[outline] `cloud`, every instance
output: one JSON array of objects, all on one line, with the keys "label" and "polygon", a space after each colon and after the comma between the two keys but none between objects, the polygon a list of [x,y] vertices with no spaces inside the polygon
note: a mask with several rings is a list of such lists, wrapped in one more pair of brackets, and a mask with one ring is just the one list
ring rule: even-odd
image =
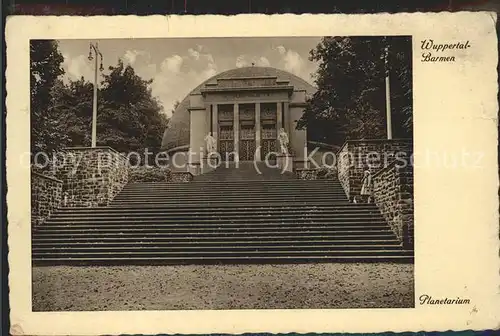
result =
[{"label": "cloud", "polygon": [[161,64],[161,71],[173,73],[179,73],[184,60],[182,57],[178,55],[174,55],[172,56],[164,59],[162,63]]},{"label": "cloud", "polygon": [[265,57],[264,56],[260,57],[257,61],[256,64],[259,66],[267,67],[271,65],[270,61]]},{"label": "cloud", "polygon": [[284,58],[285,66],[284,64],[285,70],[286,70],[295,74],[299,75],[301,72],[304,65],[304,62],[302,58],[297,52],[290,50],[288,50]]},{"label": "cloud", "polygon": [[191,48],[189,48],[188,51],[188,55],[196,60],[199,60],[200,56],[200,52]]},{"label": "cloud", "polygon": [[235,64],[236,68],[238,68],[245,67],[249,65],[249,63],[245,56],[243,55],[241,55],[236,58],[236,62]]},{"label": "cloud", "polygon": [[140,50],[127,50],[125,53],[124,58],[125,62],[131,65],[134,65],[139,58],[142,59],[147,62],[150,60],[150,55],[148,52]]},{"label": "cloud", "polygon": [[183,56],[178,54],[167,57],[161,63],[159,70],[153,78],[152,89],[153,95],[157,96],[162,103],[167,114],[170,115],[175,101],[181,101],[188,95],[190,91],[203,82],[217,73],[218,67],[212,54],[205,52],[203,47],[198,45],[195,49],[190,47]]},{"label": "cloud", "polygon": [[94,71],[93,66],[94,63],[88,60],[88,58],[84,55],[80,55],[72,58],[69,54],[63,54],[64,60],[62,65],[66,72],[67,77],[72,80],[79,80],[82,76],[87,79],[91,79],[93,75]]},{"label": "cloud", "polygon": [[305,65],[304,59],[300,55],[300,54],[295,51],[290,49],[286,49],[285,47],[281,45],[275,48],[281,56],[281,61],[284,69],[287,71],[300,76],[302,72]]},{"label": "cloud", "polygon": [[271,65],[269,60],[265,57],[264,56],[256,57],[250,57],[245,55],[241,55],[236,58],[235,66],[238,68],[249,66],[253,64],[257,66],[261,66],[266,67]]}]

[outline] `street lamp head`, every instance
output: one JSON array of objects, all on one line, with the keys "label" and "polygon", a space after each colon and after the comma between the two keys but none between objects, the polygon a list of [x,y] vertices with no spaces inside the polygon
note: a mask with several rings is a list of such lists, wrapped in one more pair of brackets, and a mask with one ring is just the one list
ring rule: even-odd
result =
[{"label": "street lamp head", "polygon": [[88,57],[89,61],[93,60],[93,57],[91,51],[89,51],[89,56]]},{"label": "street lamp head", "polygon": [[102,72],[103,70],[104,72],[104,68],[102,63],[101,62],[99,70]]},{"label": "street lamp head", "polygon": [[100,71],[102,72],[104,70],[103,65],[103,56],[101,52],[99,52],[100,60]]}]

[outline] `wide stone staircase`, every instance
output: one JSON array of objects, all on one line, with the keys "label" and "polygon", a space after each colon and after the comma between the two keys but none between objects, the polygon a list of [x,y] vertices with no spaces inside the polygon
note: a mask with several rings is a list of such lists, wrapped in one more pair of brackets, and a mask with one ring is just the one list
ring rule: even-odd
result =
[{"label": "wide stone staircase", "polygon": [[33,263],[50,265],[63,264],[187,264],[210,263],[274,263],[297,262],[413,262],[413,251],[403,249],[374,204],[350,204],[337,180],[298,180],[286,174],[280,178],[249,179],[250,171],[239,174],[219,169],[188,183],[128,183],[108,207],[92,208],[60,208],[42,225],[33,232],[32,243]]}]

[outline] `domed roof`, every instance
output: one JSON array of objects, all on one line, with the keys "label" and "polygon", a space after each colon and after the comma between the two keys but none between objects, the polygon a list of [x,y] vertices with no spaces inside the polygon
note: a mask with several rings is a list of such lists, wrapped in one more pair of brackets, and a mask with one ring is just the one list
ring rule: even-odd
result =
[{"label": "domed roof", "polygon": [[271,67],[264,67],[252,66],[233,69],[220,73],[210,78],[191,91],[179,104],[175,110],[164,133],[162,143],[162,150],[170,150],[175,148],[189,145],[190,139],[190,114],[188,109],[190,105],[189,95],[194,94],[200,94],[202,89],[206,83],[212,82],[218,79],[225,78],[254,77],[259,77],[276,76],[278,80],[288,80],[290,85],[294,86],[294,90],[305,90],[307,94],[311,94],[315,92],[316,88],[303,79],[291,73]]}]

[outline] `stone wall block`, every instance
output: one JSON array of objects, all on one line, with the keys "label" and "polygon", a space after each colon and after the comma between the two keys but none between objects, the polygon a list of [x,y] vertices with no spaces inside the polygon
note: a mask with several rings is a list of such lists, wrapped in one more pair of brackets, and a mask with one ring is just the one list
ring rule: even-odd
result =
[{"label": "stone wall block", "polygon": [[406,168],[403,170],[397,167],[396,162],[394,161],[383,169],[378,172],[373,176],[374,188],[373,196],[376,204],[389,225],[403,245],[408,248],[412,248],[413,240],[413,185],[408,182],[414,180],[409,178],[413,171]]},{"label": "stone wall block", "polygon": [[32,227],[43,224],[46,219],[61,205],[62,197],[62,182],[54,177],[40,174],[36,170],[32,170],[31,179],[31,221]]},{"label": "stone wall block", "polygon": [[108,205],[113,198],[123,187],[128,181],[128,167],[126,158],[119,153],[108,147],[103,147],[89,148],[80,147],[76,148],[67,148],[62,150],[68,159],[65,166],[58,168],[57,175],[63,182],[63,191],[67,196],[67,202],[66,206],[103,206]]}]

